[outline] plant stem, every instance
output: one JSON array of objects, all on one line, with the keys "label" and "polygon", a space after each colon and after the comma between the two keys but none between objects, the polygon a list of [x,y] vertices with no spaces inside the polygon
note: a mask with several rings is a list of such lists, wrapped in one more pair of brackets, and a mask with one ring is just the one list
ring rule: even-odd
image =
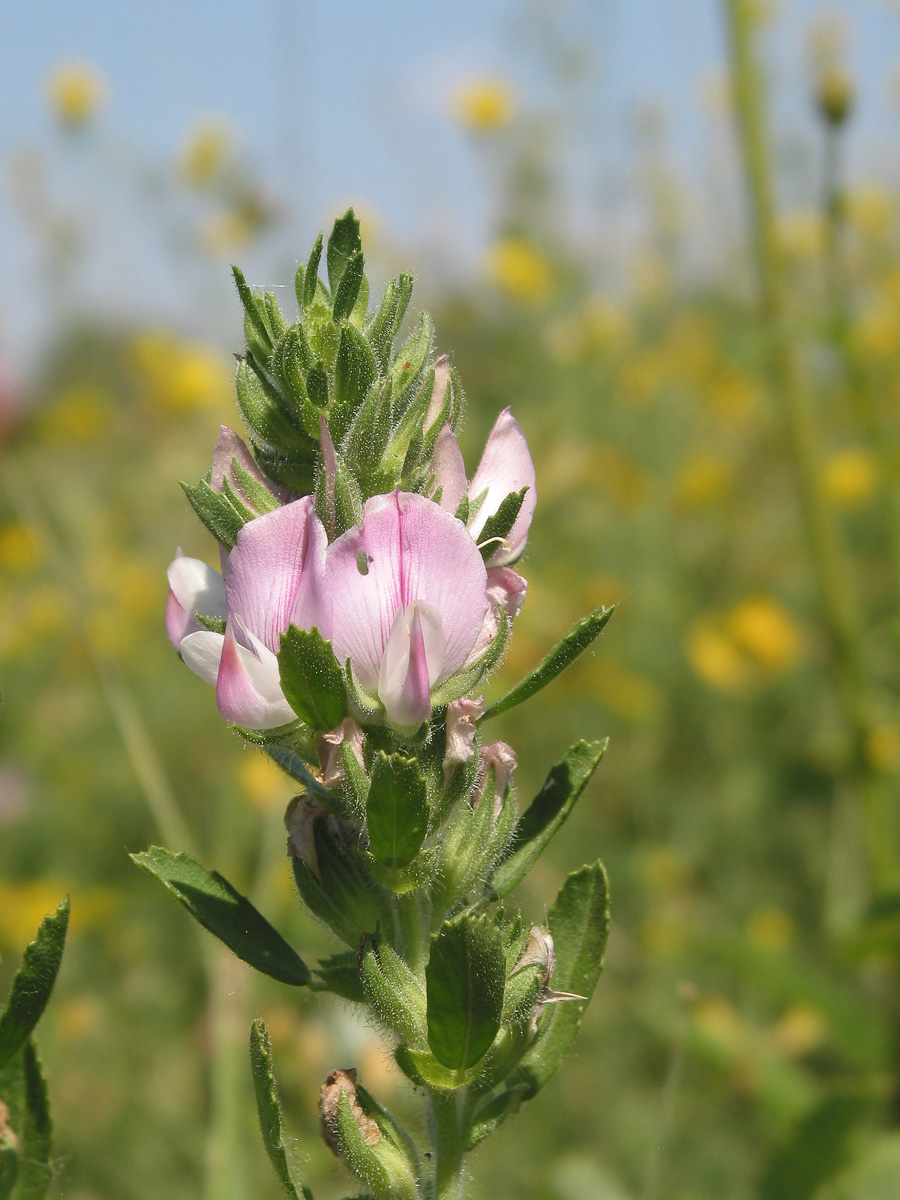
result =
[{"label": "plant stem", "polygon": [[468,1104],[467,1090],[463,1087],[449,1094],[432,1091],[430,1095],[429,1120],[433,1143],[433,1189],[428,1192],[429,1200],[463,1200],[463,1176],[464,1142]]},{"label": "plant stem", "polygon": [[749,197],[761,319],[768,336],[769,368],[773,389],[780,404],[817,582],[837,696],[851,740],[852,769],[860,784],[860,798],[866,810],[873,874],[877,887],[889,886],[896,874],[892,815],[884,803],[879,782],[867,776],[864,749],[873,722],[859,652],[857,617],[839,533],[821,488],[820,453],[811,399],[796,352],[786,328],[786,308],[776,230],[774,194],[762,81],[752,42],[752,18],[746,0],[725,0],[737,124]]}]

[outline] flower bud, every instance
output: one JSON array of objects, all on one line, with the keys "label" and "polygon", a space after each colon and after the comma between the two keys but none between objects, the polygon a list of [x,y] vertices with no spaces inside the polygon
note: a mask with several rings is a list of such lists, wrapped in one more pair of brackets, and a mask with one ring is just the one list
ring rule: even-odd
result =
[{"label": "flower bud", "polygon": [[365,935],[359,958],[361,976],[366,996],[382,1022],[414,1046],[424,1047],[427,1043],[426,998],[424,990],[415,975],[387,942],[378,942],[370,935]]},{"label": "flower bud", "polygon": [[468,762],[475,753],[475,737],[478,721],[485,712],[485,705],[483,697],[474,698],[464,697],[449,704],[446,711],[445,725],[446,731],[446,746],[443,762],[444,777],[449,776],[458,765]]},{"label": "flower bud", "polygon": [[819,76],[816,88],[816,102],[819,112],[827,123],[834,127],[839,127],[850,115],[854,101],[854,87],[852,78],[844,69],[836,65],[832,65],[825,68]]},{"label": "flower bud", "polygon": [[335,1155],[342,1158],[351,1171],[384,1200],[415,1200],[417,1190],[415,1169],[403,1137],[391,1118],[357,1082],[356,1069],[339,1069],[329,1074],[320,1092],[320,1120],[322,1136]]}]

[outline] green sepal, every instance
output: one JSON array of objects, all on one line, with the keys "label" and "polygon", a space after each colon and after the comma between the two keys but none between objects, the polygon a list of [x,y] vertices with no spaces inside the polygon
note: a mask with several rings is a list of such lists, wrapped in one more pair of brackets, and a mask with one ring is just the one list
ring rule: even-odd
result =
[{"label": "green sepal", "polygon": [[251,365],[247,358],[238,365],[236,376],[236,386],[238,405],[245,422],[255,437],[271,448],[285,454],[308,449],[310,441],[305,431],[291,421],[263,378]]},{"label": "green sepal", "polygon": [[419,375],[431,349],[433,333],[433,325],[430,315],[423,310],[415,327],[398,351],[391,366],[394,394],[398,399],[402,397]]},{"label": "green sepal", "polygon": [[[382,453],[382,458],[390,469],[397,470],[405,477],[409,476],[415,469],[421,457],[423,444],[422,425],[431,401],[434,374],[432,369],[426,376],[424,382],[406,408],[400,420],[392,431],[390,438]],[[396,386],[391,378],[392,390]]]},{"label": "green sepal", "polygon": [[317,361],[310,370],[307,377],[307,390],[309,398],[314,407],[322,413],[327,409],[329,402],[328,374],[326,368],[321,362]]},{"label": "green sepal", "polygon": [[615,611],[615,607],[600,607],[591,614],[575,623],[571,628],[534,670],[504,696],[487,709],[481,721],[486,720],[508,710],[525,701],[546,686],[571,664],[583,651],[587,649],[602,631]]},{"label": "green sepal", "polygon": [[232,459],[232,468],[239,485],[245,496],[248,503],[255,511],[254,515],[261,515],[273,511],[281,506],[277,497],[262,483],[243,468],[236,458]]},{"label": "green sepal", "polygon": [[367,330],[367,335],[379,365],[380,371],[386,371],[391,355],[394,340],[404,319],[413,290],[413,279],[411,275],[401,274],[398,278],[388,283],[380,306]]},{"label": "green sepal", "polygon": [[472,1067],[484,1057],[500,1027],[506,970],[505,950],[499,929],[488,914],[473,915],[466,912],[444,923],[432,943],[426,975],[428,1042],[432,1054],[443,1065],[455,1070]]},{"label": "green sepal", "polygon": [[334,299],[332,312],[335,322],[340,322],[350,317],[359,296],[364,275],[364,258],[361,251],[356,251],[347,261],[339,282],[334,292]]},{"label": "green sepal", "polygon": [[213,490],[205,479],[196,485],[190,485],[182,481],[180,485],[196,514],[205,526],[226,549],[233,549],[236,541],[237,534],[245,522],[225,496]]},{"label": "green sepal", "polygon": [[302,298],[299,297],[302,309],[308,309],[315,299],[318,286],[318,274],[323,245],[323,236],[320,232],[310,254],[304,274]]},{"label": "green sepal", "polygon": [[[345,408],[352,416],[363,402],[371,385],[377,376],[377,366],[374,354],[367,340],[353,324],[345,324],[341,327],[335,366],[335,406]],[[349,425],[350,421],[346,419],[345,424]]]},{"label": "green sepal", "polygon": [[269,1159],[284,1190],[292,1200],[313,1200],[313,1193],[302,1181],[297,1179],[298,1172],[289,1162],[285,1139],[285,1129],[273,1066],[271,1043],[267,1028],[263,1021],[258,1018],[251,1023],[250,1040],[250,1060],[262,1137]]},{"label": "green sepal", "polygon": [[326,990],[349,1001],[362,1004],[366,1003],[367,999],[360,976],[359,959],[358,952],[346,950],[322,960],[312,970],[317,979],[312,985],[314,990]]},{"label": "green sepal", "polygon": [[343,276],[353,257],[362,251],[359,222],[351,207],[344,215],[336,219],[328,240],[326,256],[327,274],[332,295],[336,294]]},{"label": "green sepal", "polygon": [[403,1074],[416,1086],[443,1091],[452,1091],[465,1086],[469,1079],[468,1073],[464,1071],[454,1071],[443,1066],[429,1051],[418,1051],[406,1045],[400,1045],[394,1049],[394,1058]]},{"label": "green sepal", "polygon": [[266,752],[281,769],[302,786],[307,793],[328,807],[330,801],[334,801],[335,789],[327,788],[312,774],[306,763],[295,750],[283,745],[276,745],[267,746]]},{"label": "green sepal", "polygon": [[16,1055],[30,1036],[45,1008],[55,983],[62,958],[68,926],[70,903],[67,896],[60,903],[55,911],[42,920],[34,940],[26,947],[21,964],[13,980],[7,1003],[0,1016],[0,1069]]},{"label": "green sepal", "polygon": [[329,829],[325,818],[320,818],[313,823],[313,834],[319,875],[298,857],[292,860],[294,876],[302,898],[312,913],[324,921],[340,940],[353,950],[358,950],[360,936],[378,926],[384,929],[392,927],[393,905],[391,894],[372,875],[360,850]]},{"label": "green sepal", "polygon": [[[352,1172],[374,1191],[380,1200],[415,1200],[418,1192],[414,1168],[406,1151],[400,1149],[392,1139],[384,1137],[374,1145],[369,1145],[355,1119],[348,1094],[344,1090],[338,1101],[336,1115],[337,1130],[341,1156]],[[357,1097],[362,1105],[358,1089]]]},{"label": "green sepal", "polygon": [[292,624],[280,637],[280,649],[277,656],[281,686],[286,699],[301,720],[314,729],[324,731],[335,729],[348,714],[348,700],[342,672],[333,652],[331,643],[323,638],[316,627],[306,631]]},{"label": "green sepal", "polygon": [[360,959],[360,972],[366,997],[383,1024],[413,1046],[423,1048],[427,1043],[426,998],[420,982],[405,963],[389,944],[370,936],[365,940]]},{"label": "green sepal", "polygon": [[316,362],[301,324],[297,323],[287,329],[275,348],[272,358],[272,370],[285,390],[291,415],[302,427],[308,438],[316,442],[319,437],[319,413],[309,398],[306,381],[308,372]]},{"label": "green sepal", "polygon": [[466,1151],[471,1152],[488,1136],[497,1130],[506,1119],[516,1113],[521,1105],[526,1090],[524,1084],[505,1090],[490,1098],[476,1109],[466,1140]]},{"label": "green sepal", "polygon": [[405,757],[397,753],[389,755],[380,750],[375,758],[366,804],[367,826],[371,851],[379,862],[390,868],[403,868],[413,861],[426,835],[429,811],[426,782],[415,759]]},{"label": "green sepal", "polygon": [[509,840],[515,815],[511,789],[507,787],[496,819],[494,812],[494,772],[491,766],[484,784],[484,792],[473,811],[470,801],[461,802],[440,841],[441,860],[434,889],[435,910],[445,912],[472,890],[480,887]]},{"label": "green sepal", "polygon": [[273,342],[278,340],[287,329],[288,325],[274,292],[268,291],[263,293],[262,302],[267,318],[267,324],[273,335]]},{"label": "green sepal", "polygon": [[247,321],[256,335],[256,339],[267,353],[271,353],[274,341],[267,311],[262,298],[252,292],[242,272],[236,265],[232,265],[232,272],[238,293]]},{"label": "green sepal", "polygon": [[341,744],[341,756],[344,773],[344,795],[359,825],[364,824],[367,798],[370,784],[369,778],[348,740],[344,739]]},{"label": "green sepal", "polygon": [[18,1200],[43,1200],[54,1175],[52,1148],[52,1125],[46,1084],[33,1040],[29,1038],[0,1072],[0,1094],[7,1108],[16,1146],[7,1137],[6,1152],[0,1141],[0,1196]]},{"label": "green sepal", "polygon": [[603,757],[608,744],[607,738],[600,742],[579,742],[568,751],[563,760],[551,769],[540,791],[516,824],[512,837],[500,863],[495,867],[485,888],[485,894],[494,899],[504,897],[518,885],[532,867],[551,839],[567,818]]},{"label": "green sepal", "polygon": [[506,496],[495,513],[488,517],[478,537],[479,549],[486,562],[498,551],[497,539],[506,540],[520,512],[528,488],[524,487],[519,491]]},{"label": "green sepal", "polygon": [[163,884],[200,924],[230,948],[240,959],[264,974],[291,986],[304,986],[310,982],[310,970],[293,949],[246,898],[242,895],[217,871],[209,872],[186,853],[174,854],[163,847],[152,847],[147,851],[130,856],[134,862]]},{"label": "green sepal", "polygon": [[228,477],[226,475],[223,479],[223,485],[222,494],[241,519],[243,523],[247,523],[258,515],[242,500],[233,487]]},{"label": "green sepal", "polygon": [[272,450],[254,443],[254,456],[260,468],[267,477],[277,484],[298,495],[306,495],[312,491],[315,474],[315,461],[312,452],[305,452],[301,455],[290,457],[276,450]]},{"label": "green sepal", "polygon": [[585,999],[548,1005],[541,1016],[536,1039],[523,1056],[511,1082],[525,1084],[523,1098],[530,1099],[547,1083],[566,1055],[576,1035],[586,1008],[601,973],[609,926],[609,897],[607,875],[600,861],[569,875],[548,915],[548,926],[556,949],[557,961],[551,985],[554,989],[579,995]]},{"label": "green sepal", "polygon": [[340,454],[335,453],[335,461],[333,501],[333,511],[329,511],[330,507],[330,499],[327,494],[327,478],[324,470],[320,471],[317,479],[315,495],[317,511],[325,526],[331,540],[337,537],[348,529],[362,522],[363,516],[363,501],[359,486],[353,474],[348,468]]}]

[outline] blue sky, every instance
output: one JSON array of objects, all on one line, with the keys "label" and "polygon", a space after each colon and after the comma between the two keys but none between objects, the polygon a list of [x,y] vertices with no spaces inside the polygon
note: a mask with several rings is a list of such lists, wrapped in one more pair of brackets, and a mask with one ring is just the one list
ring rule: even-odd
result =
[{"label": "blue sky", "polygon": [[[33,0],[29,5],[6,5],[0,51],[0,164],[24,146],[49,146],[52,132],[42,95],[45,78],[56,64],[75,57],[96,65],[109,82],[110,101],[102,120],[103,135],[133,143],[161,163],[172,158],[193,120],[218,113],[230,121],[274,190],[289,198],[293,228],[302,232],[299,253],[336,205],[353,200],[376,211],[396,242],[444,244],[450,259],[474,260],[492,224],[490,155],[478,154],[450,117],[448,98],[467,77],[499,76],[509,80],[528,106],[553,105],[558,99],[532,35],[534,12],[589,50],[593,66],[585,102],[592,128],[574,151],[583,178],[613,181],[629,173],[635,105],[652,99],[666,115],[672,160],[685,179],[703,189],[710,151],[709,117],[701,104],[702,82],[725,61],[718,0],[397,0],[314,0],[130,0]],[[848,55],[862,83],[854,128],[852,169],[862,175],[891,171],[898,108],[885,94],[900,51],[900,11],[886,0],[856,0],[841,7],[854,27]],[[805,42],[811,17],[834,7],[811,0],[782,0],[769,38],[780,124],[800,138],[813,132],[806,104]],[[28,282],[29,256],[5,195],[0,198],[0,322],[15,323],[10,294]]]}]

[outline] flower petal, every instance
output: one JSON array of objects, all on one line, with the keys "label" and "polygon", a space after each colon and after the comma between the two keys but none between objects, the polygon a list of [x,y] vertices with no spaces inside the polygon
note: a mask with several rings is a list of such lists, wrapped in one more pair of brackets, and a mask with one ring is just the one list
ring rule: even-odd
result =
[{"label": "flower petal", "polygon": [[210,485],[215,492],[223,492],[225,479],[243,502],[254,511],[257,511],[247,496],[234,469],[233,463],[235,459],[243,470],[275,495],[280,494],[266,478],[260,470],[251,452],[241,438],[230,428],[223,425],[213,453],[210,476]]},{"label": "flower petal", "polygon": [[432,467],[435,478],[435,488],[441,487],[442,491],[440,502],[440,506],[454,515],[468,486],[464,461],[456,438],[448,422],[441,430],[436,441],[432,459]]},{"label": "flower petal", "polygon": [[429,405],[422,427],[425,432],[429,431],[440,416],[445,402],[447,390],[450,385],[451,375],[448,356],[443,354],[434,361],[434,380],[432,394]]},{"label": "flower petal", "polygon": [[167,574],[170,587],[166,608],[166,627],[170,642],[178,649],[184,637],[202,628],[195,615],[199,612],[214,617],[226,617],[227,611],[224,581],[219,574],[200,560],[183,556],[179,552],[168,568]]},{"label": "flower petal", "polygon": [[241,645],[235,639],[234,622],[228,619],[216,684],[216,699],[220,712],[230,723],[257,730],[277,728],[295,721],[296,717],[281,690],[277,658],[255,638],[253,650]]},{"label": "flower petal", "polygon": [[223,648],[224,638],[222,634],[204,630],[190,634],[181,642],[180,649],[183,660],[190,670],[212,686],[216,685]]},{"label": "flower petal", "polygon": [[445,643],[444,660],[432,686],[460,670],[480,631],[487,608],[486,571],[477,547],[463,524],[434,503],[419,495],[400,492],[367,500],[362,525],[347,531],[332,543],[326,554],[326,586],[333,603],[333,645],[339,661],[350,658],[355,677],[371,694],[377,692],[381,664],[397,613],[416,601],[429,601],[438,616]]},{"label": "flower petal", "polygon": [[527,487],[523,503],[509,536],[510,550],[501,548],[488,559],[491,566],[502,566],[513,562],[522,554],[536,503],[535,470],[523,432],[507,408],[501,412],[489,436],[480,462],[468,490],[469,497],[473,500],[486,490],[487,494],[470,526],[472,536],[477,538],[489,516],[494,515],[507,495]]},{"label": "flower petal", "polygon": [[330,636],[330,607],[322,593],[325,543],[324,530],[314,511],[312,497],[304,497],[249,522],[241,528],[229,560],[226,587],[229,614],[240,618],[246,628],[256,635],[271,652],[278,652],[280,635],[292,622],[308,629],[315,623],[324,637]]},{"label": "flower petal", "polygon": [[[431,710],[429,669],[422,615],[418,604],[412,604],[407,613],[398,610],[381,666],[378,692],[389,721],[400,731],[412,733],[429,718]],[[440,630],[439,618],[432,614],[432,620],[437,620],[437,630]]]}]

